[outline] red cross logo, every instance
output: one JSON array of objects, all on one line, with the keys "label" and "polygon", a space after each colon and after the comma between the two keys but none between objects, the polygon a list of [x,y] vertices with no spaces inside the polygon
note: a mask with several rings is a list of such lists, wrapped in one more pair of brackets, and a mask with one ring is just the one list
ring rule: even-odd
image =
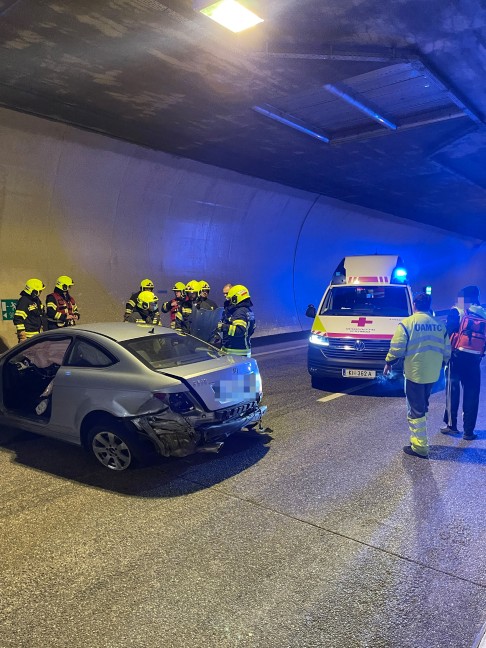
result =
[{"label": "red cross logo", "polygon": [[356,320],[352,320],[351,323],[353,323],[357,324],[358,327],[363,327],[367,324],[371,324],[372,322],[371,320],[367,320],[366,317],[358,317],[360,318]]}]

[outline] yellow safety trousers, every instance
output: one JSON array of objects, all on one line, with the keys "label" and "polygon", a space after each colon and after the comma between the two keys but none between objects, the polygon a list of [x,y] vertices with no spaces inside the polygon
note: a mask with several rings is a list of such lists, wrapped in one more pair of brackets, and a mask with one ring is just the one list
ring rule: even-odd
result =
[{"label": "yellow safety trousers", "polygon": [[418,418],[413,418],[407,417],[410,433],[410,444],[413,451],[424,456],[427,456],[429,452],[429,448],[427,435],[426,416]]}]

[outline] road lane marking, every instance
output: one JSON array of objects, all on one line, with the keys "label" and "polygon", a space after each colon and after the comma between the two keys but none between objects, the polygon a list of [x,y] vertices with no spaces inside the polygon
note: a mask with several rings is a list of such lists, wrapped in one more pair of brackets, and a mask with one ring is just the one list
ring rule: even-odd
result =
[{"label": "road lane marking", "polygon": [[307,347],[307,343],[302,345],[291,347],[287,347],[283,349],[279,349],[271,351],[264,352],[258,353],[252,353],[252,357],[258,357],[271,354],[280,353],[281,353],[292,350],[301,349]]},{"label": "road lane marking", "polygon": [[326,402],[346,395],[360,390],[365,388],[370,385],[366,383],[361,385],[355,386],[341,392],[331,394],[327,396],[317,399],[317,402]]}]

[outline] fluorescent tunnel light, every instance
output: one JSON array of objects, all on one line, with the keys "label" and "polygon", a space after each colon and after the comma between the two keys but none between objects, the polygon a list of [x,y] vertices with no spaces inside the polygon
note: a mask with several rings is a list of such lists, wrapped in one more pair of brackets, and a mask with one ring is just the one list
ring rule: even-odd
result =
[{"label": "fluorescent tunnel light", "polygon": [[200,1],[193,4],[195,9],[231,31],[235,33],[242,31],[261,23],[264,20],[242,5],[235,0],[217,0],[219,1],[209,3]]},{"label": "fluorescent tunnel light", "polygon": [[296,130],[312,137],[326,143],[330,142],[329,138],[309,128],[301,121],[266,104],[265,106],[253,106],[253,110],[273,120],[290,127]]}]

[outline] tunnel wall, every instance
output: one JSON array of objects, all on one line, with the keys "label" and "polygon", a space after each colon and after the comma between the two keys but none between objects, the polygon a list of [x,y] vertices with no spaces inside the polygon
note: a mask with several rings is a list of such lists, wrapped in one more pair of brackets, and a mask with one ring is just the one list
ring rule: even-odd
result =
[{"label": "tunnel wall", "polygon": [[[121,320],[125,301],[145,276],[154,280],[160,300],[170,296],[173,282],[205,279],[212,287],[211,297],[221,304],[224,283],[242,283],[250,287],[260,335],[297,331],[308,328],[311,322],[302,316],[308,302],[317,301],[342,255],[381,252],[401,254],[410,267],[412,282],[434,284],[435,308],[449,306],[458,288],[465,284],[484,282],[485,250],[479,242],[328,198],[180,158],[35,117],[0,109],[0,251],[1,257],[0,299],[16,299],[29,276],[42,279],[50,292],[58,275],[71,275],[75,282],[73,292],[85,322]],[[0,322],[0,343],[10,345],[16,340],[12,321]]]}]

